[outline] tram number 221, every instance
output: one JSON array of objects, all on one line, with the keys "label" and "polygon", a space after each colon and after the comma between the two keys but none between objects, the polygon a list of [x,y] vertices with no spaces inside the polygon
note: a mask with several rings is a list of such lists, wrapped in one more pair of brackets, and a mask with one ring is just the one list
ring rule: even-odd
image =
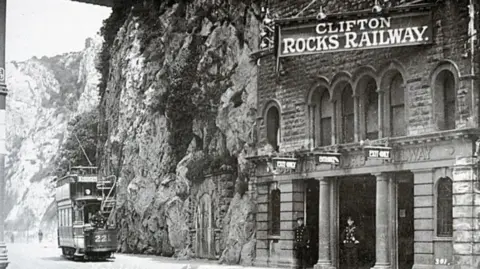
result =
[{"label": "tram number 221", "polygon": [[106,234],[101,234],[103,235],[95,235],[94,240],[95,243],[100,243],[107,242],[108,240],[108,238]]}]

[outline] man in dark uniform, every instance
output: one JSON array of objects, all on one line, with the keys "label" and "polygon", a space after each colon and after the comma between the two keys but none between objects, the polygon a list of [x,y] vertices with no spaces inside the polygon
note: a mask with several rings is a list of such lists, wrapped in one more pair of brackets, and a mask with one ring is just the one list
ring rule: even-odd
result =
[{"label": "man in dark uniform", "polygon": [[304,226],[303,219],[304,221],[303,217],[299,217],[298,219],[297,217],[297,222],[298,226],[295,229],[295,237],[294,248],[296,256],[297,262],[297,268],[300,269],[306,269],[308,257],[307,256],[307,250],[309,247],[310,241],[308,229]]},{"label": "man in dark uniform", "polygon": [[360,233],[351,216],[349,216],[347,221],[347,225],[342,233],[342,238],[343,248],[345,256],[345,261],[348,269],[358,269],[358,246],[360,243]]}]

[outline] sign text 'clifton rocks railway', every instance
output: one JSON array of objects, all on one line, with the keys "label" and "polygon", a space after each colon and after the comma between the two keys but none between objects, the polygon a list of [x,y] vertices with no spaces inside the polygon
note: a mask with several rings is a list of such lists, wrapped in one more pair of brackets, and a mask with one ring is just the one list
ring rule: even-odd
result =
[{"label": "sign text 'clifton rocks railway'", "polygon": [[298,25],[280,25],[278,57],[281,57],[328,52],[403,46],[407,46],[432,43],[433,38],[431,12],[421,12],[423,13],[403,14],[356,19],[329,21],[323,21]]}]

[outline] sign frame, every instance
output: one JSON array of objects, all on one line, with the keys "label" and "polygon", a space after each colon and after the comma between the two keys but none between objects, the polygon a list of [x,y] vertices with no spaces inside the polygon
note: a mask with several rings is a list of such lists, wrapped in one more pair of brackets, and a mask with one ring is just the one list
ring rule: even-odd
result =
[{"label": "sign frame", "polygon": [[[296,170],[298,163],[298,158],[279,157],[273,157],[272,160],[272,165],[275,170],[279,168],[284,169]],[[285,162],[285,164],[283,167],[279,166],[278,165],[279,162]],[[293,168],[292,166],[293,164]]]},{"label": "sign frame", "polygon": [[[341,155],[340,153],[324,152],[325,153],[316,154],[316,162],[320,164],[330,164],[335,166],[339,166],[341,161],[340,159]],[[323,161],[322,162],[322,157],[326,159]],[[336,159],[336,160],[334,159],[335,157]],[[330,161],[327,160],[330,159]]]},{"label": "sign frame", "polygon": [[[393,148],[389,147],[381,146],[365,146],[364,149],[365,156],[366,160],[370,159],[385,160],[392,160],[393,158]],[[378,155],[377,153],[376,156],[371,156],[371,151],[376,151],[374,150],[378,151]],[[385,156],[385,154],[381,154],[381,152],[387,152],[389,156]]]},{"label": "sign frame", "polygon": [[[433,13],[431,9],[431,5],[420,5],[416,7],[414,6],[407,10],[397,8],[389,10],[389,12],[377,14],[372,11],[356,12],[330,15],[326,20],[319,21],[314,17],[308,17],[301,19],[280,19],[275,21],[277,32],[275,36],[275,50],[277,61],[277,71],[279,58],[283,58],[317,54],[342,52],[349,51],[356,51],[374,49],[380,49],[400,47],[407,47],[424,45],[428,45],[434,43],[434,32]],[[304,44],[302,52],[294,52],[286,54],[282,54],[283,44],[285,33],[289,31],[294,32],[293,36],[297,35],[298,31],[303,28],[309,28],[310,31],[321,23],[325,24],[354,21],[360,21],[378,18],[385,18],[394,19],[398,21],[407,20],[406,24],[411,23],[412,18],[419,18],[420,22],[425,22],[424,29],[422,33],[427,35],[425,40],[406,43],[401,42],[397,43],[350,48],[343,48],[339,45],[336,49],[319,50],[307,51]],[[308,36],[308,30],[306,35],[298,37],[298,39],[305,38],[327,38],[336,34],[329,34],[321,35],[314,31]],[[344,31],[342,38],[346,38],[345,33],[364,33],[377,35],[379,31],[373,30],[361,32],[348,31]],[[404,29],[399,27],[385,30],[395,31],[398,29]],[[420,33],[415,29],[410,31],[416,35]],[[308,43],[308,40],[303,43]],[[349,41],[346,39],[345,42]]]}]

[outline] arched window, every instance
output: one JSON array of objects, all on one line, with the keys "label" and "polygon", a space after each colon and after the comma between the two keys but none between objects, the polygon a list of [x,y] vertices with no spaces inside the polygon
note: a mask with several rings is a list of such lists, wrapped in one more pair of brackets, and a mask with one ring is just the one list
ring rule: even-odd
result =
[{"label": "arched window", "polygon": [[364,99],[365,103],[365,124],[366,138],[371,140],[378,139],[378,95],[377,90],[376,83],[374,79],[369,79],[366,84]]},{"label": "arched window", "polygon": [[390,128],[392,137],[403,136],[407,135],[406,134],[405,105],[404,102],[404,94],[403,79],[400,74],[397,74],[392,78],[389,89],[390,95]]},{"label": "arched window", "polygon": [[276,188],[275,188],[271,190],[270,195],[270,200],[269,198],[270,203],[269,208],[270,206],[270,215],[269,219],[270,223],[270,227],[269,231],[271,235],[280,235],[280,206],[281,202],[280,198],[281,194],[280,190]]},{"label": "arched window", "polygon": [[435,79],[434,92],[435,90],[435,96],[434,100],[435,104],[435,115],[437,123],[439,130],[448,130],[455,129],[455,110],[456,92],[455,79],[453,73],[449,70],[443,70],[438,73]]},{"label": "arched window", "polygon": [[280,117],[278,108],[274,106],[273,106],[268,109],[266,122],[267,124],[267,140],[270,145],[274,148],[274,150],[278,151],[279,146],[280,134]]},{"label": "arched window", "polygon": [[350,143],[354,141],[354,106],[353,93],[352,89],[350,85],[346,85],[342,92],[341,100],[342,106],[342,127],[343,143]]},{"label": "arched window", "polygon": [[452,237],[453,233],[453,208],[452,185],[452,181],[449,177],[439,179],[437,186],[437,222],[437,237]]},{"label": "arched window", "polygon": [[330,96],[328,90],[324,89],[321,91],[317,90],[312,94],[311,101],[311,105],[312,109],[310,113],[312,127],[313,131],[312,136],[315,147],[324,146],[331,145],[332,141],[332,125],[333,107],[330,101]]}]

